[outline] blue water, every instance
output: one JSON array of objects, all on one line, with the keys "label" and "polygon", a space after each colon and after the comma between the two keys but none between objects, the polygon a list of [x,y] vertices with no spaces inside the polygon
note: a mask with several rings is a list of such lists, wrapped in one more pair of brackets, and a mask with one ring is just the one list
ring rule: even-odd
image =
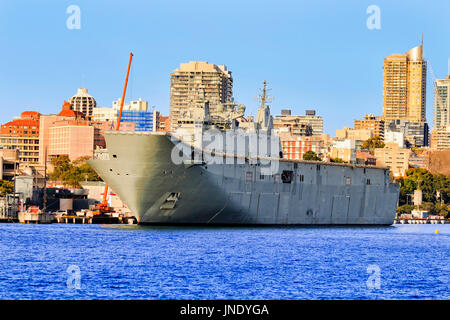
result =
[{"label": "blue water", "polygon": [[[449,299],[450,260],[450,225],[405,225],[371,228],[330,227],[300,228],[200,228],[78,225],[62,224],[40,225],[0,224],[0,299]],[[66,281],[72,276],[67,271],[69,266],[77,266],[80,270],[80,289],[73,289],[74,282]],[[368,265],[375,265],[379,272],[379,286],[367,285],[368,277],[375,275],[367,271]]]}]

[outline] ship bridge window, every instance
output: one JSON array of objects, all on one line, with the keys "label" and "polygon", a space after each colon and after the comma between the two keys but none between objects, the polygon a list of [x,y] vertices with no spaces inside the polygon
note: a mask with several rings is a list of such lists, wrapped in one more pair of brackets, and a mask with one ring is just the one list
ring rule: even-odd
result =
[{"label": "ship bridge window", "polygon": [[281,178],[283,183],[291,183],[293,178],[293,171],[287,170],[283,170],[282,175],[281,173]]}]

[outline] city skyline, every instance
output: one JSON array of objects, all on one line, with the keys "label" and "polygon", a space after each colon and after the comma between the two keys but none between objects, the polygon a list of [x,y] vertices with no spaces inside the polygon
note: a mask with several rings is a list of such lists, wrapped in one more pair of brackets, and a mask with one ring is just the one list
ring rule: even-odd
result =
[{"label": "city skyline", "polygon": [[[424,9],[420,1],[411,1],[408,7],[383,1],[377,3],[381,11],[381,30],[369,30],[366,26],[368,1],[344,6],[328,1],[321,1],[322,6],[290,2],[276,3],[233,3],[219,12],[202,0],[197,5],[175,2],[168,4],[139,4],[132,2],[126,5],[81,1],[77,3],[81,11],[81,29],[72,31],[66,28],[68,2],[50,6],[48,2],[19,6],[16,2],[6,1],[0,17],[0,35],[4,36],[7,50],[0,52],[3,73],[0,77],[0,88],[3,98],[1,123],[6,122],[26,110],[35,110],[45,114],[57,112],[64,99],[68,99],[77,88],[87,88],[96,99],[99,106],[108,106],[120,96],[129,51],[136,53],[126,101],[141,97],[166,115],[169,111],[170,91],[170,73],[182,63],[193,61],[207,61],[214,64],[225,64],[233,74],[233,94],[236,101],[247,106],[246,114],[255,116],[258,104],[254,99],[263,80],[267,80],[275,99],[271,106],[272,115],[280,114],[281,109],[292,109],[293,114],[303,114],[306,109],[315,109],[324,119],[324,131],[333,135],[336,129],[352,125],[354,119],[362,119],[366,113],[382,115],[383,95],[383,58],[397,52],[403,52],[420,44],[420,34],[424,32],[424,55],[439,80],[446,76],[450,45],[444,39],[450,38],[444,13],[450,10],[450,5],[444,1],[430,4]],[[433,125],[433,82],[428,69],[426,117],[429,124]],[[218,19],[208,21],[208,28],[201,29],[203,23],[187,17],[194,12],[207,16],[214,14]],[[114,20],[114,25],[107,17],[116,15],[125,17],[120,21]],[[167,31],[163,38],[158,31],[163,29]],[[193,28],[182,28],[187,22]],[[401,24],[395,19],[401,15]]]}]

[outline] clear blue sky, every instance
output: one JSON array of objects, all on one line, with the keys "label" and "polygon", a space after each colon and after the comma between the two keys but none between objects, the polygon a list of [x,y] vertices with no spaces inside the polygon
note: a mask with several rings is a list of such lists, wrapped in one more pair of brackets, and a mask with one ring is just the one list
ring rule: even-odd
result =
[{"label": "clear blue sky", "polygon": [[[267,80],[273,93],[272,114],[278,114],[282,108],[291,108],[293,112],[303,114],[305,109],[315,109],[324,117],[325,131],[334,135],[336,128],[353,125],[353,120],[363,117],[365,113],[382,114],[383,58],[393,53],[403,53],[420,43],[420,34],[424,33],[425,54],[438,78],[445,77],[450,53],[450,0],[418,1],[366,0],[266,1],[231,0],[99,1],[94,0],[46,1],[0,0],[0,103],[1,111],[0,122],[4,123],[25,110],[35,110],[45,113],[58,112],[64,100],[73,95],[79,87],[86,87],[97,100],[99,106],[110,106],[113,100],[121,96],[129,52],[135,53],[127,99],[142,97],[167,115],[169,108],[169,74],[183,62],[194,60],[205,60],[211,63],[228,65],[234,76],[234,96],[237,101],[246,105],[248,114],[256,114],[257,103],[254,99],[263,80]],[[66,29],[67,6],[75,4],[81,8],[81,30]],[[373,4],[381,8],[381,30],[368,30],[366,8]],[[427,120],[432,124],[433,104],[431,76],[428,76]]]}]

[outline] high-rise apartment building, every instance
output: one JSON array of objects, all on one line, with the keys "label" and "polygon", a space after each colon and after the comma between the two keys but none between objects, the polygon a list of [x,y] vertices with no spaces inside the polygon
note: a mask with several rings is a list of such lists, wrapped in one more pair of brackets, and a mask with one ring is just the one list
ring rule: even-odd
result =
[{"label": "high-rise apartment building", "polygon": [[436,80],[435,86],[434,101],[434,128],[445,127],[450,125],[450,75],[444,79]]},{"label": "high-rise apartment building", "polygon": [[383,116],[386,121],[401,119],[406,119],[416,122],[426,122],[426,84],[427,64],[423,57],[423,44],[408,51],[404,54],[394,54],[385,58],[384,63],[383,109]]},{"label": "high-rise apartment building", "polygon": [[89,94],[87,89],[85,88],[79,88],[76,94],[69,99],[69,102],[71,105],[72,110],[76,111],[81,112],[85,115],[86,119],[91,120],[93,116],[93,111],[95,107],[96,109],[96,101],[93,97],[93,96]]},{"label": "high-rise apartment building", "polygon": [[373,114],[366,114],[363,120],[354,120],[354,129],[359,130],[361,129],[366,130],[370,130],[373,134],[374,137],[377,136],[381,138],[382,140],[384,139],[385,123],[382,117],[376,116]]},{"label": "high-rise apartment building", "polygon": [[450,124],[446,126],[441,126],[432,130],[431,137],[431,149],[436,150],[441,150],[450,149]]},{"label": "high-rise apartment building", "polygon": [[209,106],[211,115],[215,114],[218,105],[232,101],[232,91],[233,81],[231,71],[228,71],[225,65],[217,65],[206,62],[191,62],[187,63],[182,63],[178,69],[171,73],[170,94],[170,115],[171,129],[174,130],[178,127],[178,119],[182,117],[184,112],[189,108],[199,96],[209,101]]}]

